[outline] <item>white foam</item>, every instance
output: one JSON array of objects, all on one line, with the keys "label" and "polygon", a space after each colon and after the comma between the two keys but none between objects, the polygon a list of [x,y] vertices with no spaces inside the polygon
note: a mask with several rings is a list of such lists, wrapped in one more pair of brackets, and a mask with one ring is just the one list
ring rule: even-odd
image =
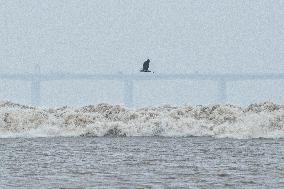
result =
[{"label": "white foam", "polygon": [[195,107],[186,106],[182,107],[174,107],[166,106],[154,108],[146,108],[134,110],[128,110],[120,106],[114,106],[106,104],[92,105],[80,108],[72,108],[64,107],[56,109],[43,109],[16,104],[8,102],[0,102],[0,138],[21,137],[44,137],[67,136],[164,136],[168,137],[181,136],[210,136],[218,138],[228,137],[241,139],[246,138],[284,138],[284,107],[268,102],[257,104],[253,104],[245,108],[228,105],[199,106]]}]

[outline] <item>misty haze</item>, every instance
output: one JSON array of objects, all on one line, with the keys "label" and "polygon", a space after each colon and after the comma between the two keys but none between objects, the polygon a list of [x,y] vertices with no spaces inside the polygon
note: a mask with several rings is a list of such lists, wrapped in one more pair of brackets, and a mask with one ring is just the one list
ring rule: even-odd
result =
[{"label": "misty haze", "polygon": [[0,188],[283,188],[284,152],[284,1],[254,0],[248,1],[240,0],[88,0],[0,0],[0,153]]},{"label": "misty haze", "polygon": [[[90,1],[86,2],[76,1],[2,1],[0,6],[1,42],[0,48],[1,74],[8,73],[34,73],[35,67],[39,64],[42,74],[55,73],[122,74],[138,74],[142,64],[147,58],[151,58],[151,69],[156,75],[163,74],[194,74],[231,73],[235,74],[284,73],[283,10],[283,2],[255,1],[250,2],[240,1],[179,1],[175,2],[151,1]],[[172,80],[142,81],[134,82],[134,106],[138,107],[162,105],[209,104],[218,103],[218,87],[216,83],[209,80],[202,81],[180,80]],[[92,80],[63,80],[45,82],[41,83],[41,105],[46,107],[71,106],[78,106],[102,103],[119,104],[123,105],[123,83],[114,81]],[[257,102],[270,101],[277,103],[283,103],[283,94],[284,88],[281,84],[282,80],[268,79],[264,81],[259,80],[237,81],[227,83],[227,103],[239,105],[246,105]],[[0,99],[25,104],[31,104],[31,83],[21,80],[2,79]]]}]

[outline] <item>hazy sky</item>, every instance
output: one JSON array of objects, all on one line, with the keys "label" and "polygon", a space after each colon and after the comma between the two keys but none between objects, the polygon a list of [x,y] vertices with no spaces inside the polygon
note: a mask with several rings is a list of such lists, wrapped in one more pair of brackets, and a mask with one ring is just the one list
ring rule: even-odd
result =
[{"label": "hazy sky", "polygon": [[[189,0],[92,0],[0,0],[0,66],[1,72],[31,72],[35,63],[40,64],[42,72],[63,71],[69,72],[114,73],[121,71],[128,73],[137,73],[145,59],[151,58],[151,69],[158,73],[189,73],[194,72],[207,73],[216,72],[220,73],[275,72],[284,72],[284,0],[197,0],[193,1]],[[114,103],[121,103],[121,98],[122,89],[116,83],[95,83],[80,81],[76,81],[70,87],[61,88],[71,84],[62,82],[49,84],[45,84],[44,99],[49,99],[47,105],[52,105],[97,103],[103,101]],[[176,104],[207,103],[214,102],[215,85],[211,83],[181,82],[169,83],[157,82],[149,86],[149,90],[157,91],[157,95],[143,93],[140,88],[148,84],[140,83],[135,91],[137,97],[144,97],[138,104],[147,104],[147,99],[153,99],[148,104],[158,104],[171,103]],[[266,90],[283,93],[283,86],[280,82],[260,83],[256,89],[250,89],[256,84],[243,83],[236,83],[229,87],[229,94],[233,94],[231,101],[237,103],[248,102],[260,99],[273,99],[284,102],[280,94],[269,94],[262,96],[258,93],[267,94]],[[1,86],[1,98],[15,100],[21,102],[28,102],[29,94],[28,86],[24,86],[22,82],[5,82]],[[248,98],[233,95],[247,90],[253,90],[247,94]],[[114,88],[115,93],[109,92],[109,88]],[[11,85],[15,86],[15,91]]]}]

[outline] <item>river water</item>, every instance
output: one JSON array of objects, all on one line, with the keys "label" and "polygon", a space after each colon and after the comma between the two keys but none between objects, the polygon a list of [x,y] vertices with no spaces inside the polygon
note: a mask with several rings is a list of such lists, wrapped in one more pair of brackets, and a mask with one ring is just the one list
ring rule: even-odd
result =
[{"label": "river water", "polygon": [[52,137],[45,138],[0,138],[0,182],[1,188],[284,188],[284,139],[240,139],[201,137]]}]

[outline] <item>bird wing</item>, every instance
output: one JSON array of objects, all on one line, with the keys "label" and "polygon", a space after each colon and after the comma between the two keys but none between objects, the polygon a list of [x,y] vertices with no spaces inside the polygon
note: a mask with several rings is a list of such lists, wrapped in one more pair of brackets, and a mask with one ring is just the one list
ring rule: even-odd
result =
[{"label": "bird wing", "polygon": [[143,70],[148,70],[149,68],[149,62],[144,62],[143,65]]}]

